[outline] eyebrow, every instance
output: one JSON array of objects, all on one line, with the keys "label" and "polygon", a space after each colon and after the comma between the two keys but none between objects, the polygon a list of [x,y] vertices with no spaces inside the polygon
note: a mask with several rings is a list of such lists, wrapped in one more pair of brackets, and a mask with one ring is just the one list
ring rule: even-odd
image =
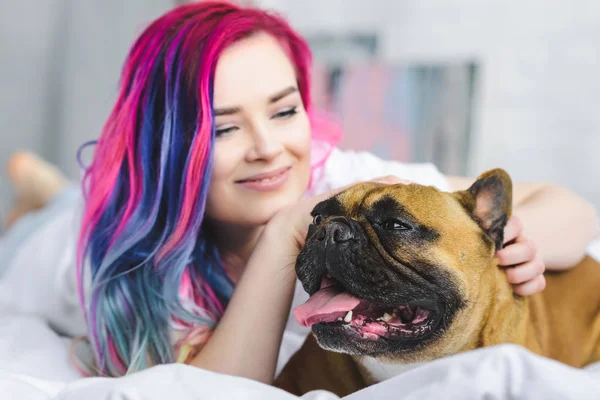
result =
[{"label": "eyebrow", "polygon": [[[298,91],[297,87],[293,86],[290,86],[274,94],[269,97],[269,104],[275,103],[289,95]],[[217,116],[230,115],[235,114],[241,111],[241,107],[237,106],[233,107],[218,108],[214,110],[214,115]]]},{"label": "eyebrow", "polygon": [[299,90],[294,86],[290,86],[273,95],[269,97],[269,103],[274,103],[293,93],[297,92]]}]

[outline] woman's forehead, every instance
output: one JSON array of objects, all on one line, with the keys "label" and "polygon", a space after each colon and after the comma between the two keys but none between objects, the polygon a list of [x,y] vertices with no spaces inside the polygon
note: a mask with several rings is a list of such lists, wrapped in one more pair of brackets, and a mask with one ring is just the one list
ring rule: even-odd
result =
[{"label": "woman's forehead", "polygon": [[277,40],[268,34],[257,34],[233,44],[224,51],[218,61],[215,73],[214,92],[214,108],[222,108],[240,106],[258,101],[267,101],[273,95],[291,86],[296,86],[296,77],[294,67],[292,63]]}]

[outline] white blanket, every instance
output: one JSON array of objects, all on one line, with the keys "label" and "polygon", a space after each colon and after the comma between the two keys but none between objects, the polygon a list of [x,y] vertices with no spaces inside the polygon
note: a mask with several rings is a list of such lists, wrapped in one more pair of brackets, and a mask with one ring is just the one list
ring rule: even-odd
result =
[{"label": "white blanket", "polygon": [[[61,338],[38,317],[32,315],[12,314],[5,310],[0,316],[0,399],[20,400],[41,399],[132,400],[169,398],[178,400],[205,399],[292,399],[297,398],[282,391],[250,380],[222,375],[179,364],[158,366],[120,379],[100,378],[81,379],[69,364],[67,350],[68,341]],[[421,400],[446,398],[475,399],[600,399],[600,362],[582,371],[533,354],[522,348],[511,345],[501,345],[437,360],[354,394],[347,398],[354,400],[371,399],[417,399]],[[332,393],[314,392],[306,395],[302,399],[319,400],[338,399]],[[600,258],[600,239],[590,247],[589,254]]]},{"label": "white blanket", "polygon": [[[22,400],[53,399],[119,400],[164,399],[190,400],[194,399],[292,399],[296,397],[274,388],[250,380],[218,374],[179,364],[158,366],[123,378],[90,378],[80,379],[70,366],[66,356],[66,343],[36,318],[5,315],[0,318],[0,399]],[[485,399],[600,399],[600,363],[581,371],[538,356],[522,348],[512,345],[503,345],[475,351],[435,361],[349,396],[352,400],[375,399]],[[338,399],[333,394],[321,391],[309,393],[301,398],[309,400],[327,400]]]}]

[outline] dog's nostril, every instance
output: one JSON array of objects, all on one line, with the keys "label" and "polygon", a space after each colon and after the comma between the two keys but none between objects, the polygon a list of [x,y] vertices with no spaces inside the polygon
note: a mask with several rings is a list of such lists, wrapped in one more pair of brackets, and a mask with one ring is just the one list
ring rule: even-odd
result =
[{"label": "dog's nostril", "polygon": [[326,237],[326,230],[324,226],[323,228],[319,229],[318,233],[317,231],[316,239],[320,241],[324,240]]},{"label": "dog's nostril", "polygon": [[328,237],[331,243],[338,243],[347,241],[353,238],[354,236],[352,227],[345,223],[332,221],[323,228],[326,232],[325,236]]},{"label": "dog's nostril", "polygon": [[348,240],[350,237],[348,230],[342,229],[338,227],[337,226],[334,230],[333,234],[333,238],[335,242],[340,242]]}]

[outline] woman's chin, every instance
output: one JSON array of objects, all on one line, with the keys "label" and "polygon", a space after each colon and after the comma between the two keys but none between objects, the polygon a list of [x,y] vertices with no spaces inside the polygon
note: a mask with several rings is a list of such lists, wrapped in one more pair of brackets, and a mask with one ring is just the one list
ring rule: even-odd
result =
[{"label": "woman's chin", "polygon": [[[213,198],[209,199],[207,204],[206,215],[214,221],[233,225],[237,225],[249,227],[254,226],[261,226],[266,224],[279,212],[286,207],[292,205],[301,199],[305,191],[305,187],[304,182],[291,181],[288,187],[278,193],[276,192],[264,194],[250,193],[246,191],[241,191],[234,193],[227,193],[228,197],[235,201],[229,202],[219,201],[219,196],[215,193]],[[220,196],[222,198],[227,196]]]},{"label": "woman's chin", "polygon": [[274,205],[274,207],[270,209],[257,210],[253,218],[252,216],[250,224],[260,226],[265,225],[281,210],[286,206],[284,205],[278,207]]},{"label": "woman's chin", "polygon": [[301,198],[299,194],[298,196],[290,196],[278,198],[267,202],[262,202],[254,208],[250,207],[245,208],[247,213],[246,218],[250,219],[254,225],[265,225],[279,212],[289,205],[293,204]]}]

